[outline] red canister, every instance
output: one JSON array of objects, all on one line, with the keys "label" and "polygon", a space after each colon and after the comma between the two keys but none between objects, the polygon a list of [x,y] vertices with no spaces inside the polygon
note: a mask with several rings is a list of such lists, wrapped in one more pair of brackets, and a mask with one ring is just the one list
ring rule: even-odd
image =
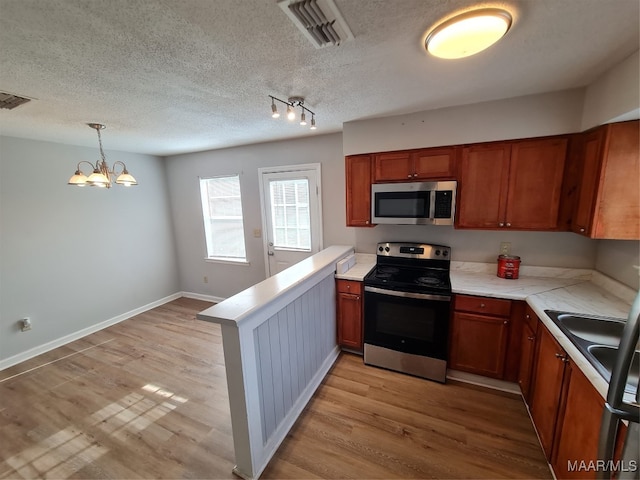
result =
[{"label": "red canister", "polygon": [[517,279],[519,275],[519,268],[521,261],[519,256],[499,255],[498,259],[498,263],[497,276],[501,278],[510,279]]}]

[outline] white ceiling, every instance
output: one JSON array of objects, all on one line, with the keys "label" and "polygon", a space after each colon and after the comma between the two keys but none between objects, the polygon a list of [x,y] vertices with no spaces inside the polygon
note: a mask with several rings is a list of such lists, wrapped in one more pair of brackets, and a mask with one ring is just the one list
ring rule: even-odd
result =
[{"label": "white ceiling", "polygon": [[[356,38],[339,46],[315,49],[273,0],[0,0],[0,90],[35,99],[13,110],[0,109],[0,134],[79,145],[96,146],[96,133],[84,124],[92,121],[108,125],[102,136],[106,149],[163,155],[341,131],[344,122],[585,86],[639,48],[640,1],[634,0],[520,0],[489,2],[462,0],[334,0]],[[441,19],[477,4],[506,7],[514,15],[514,24],[506,37],[492,48],[465,60],[447,61],[429,57],[421,46],[426,30]],[[295,95],[306,97],[305,105],[316,113],[317,131],[271,118],[269,94],[283,99]]]}]

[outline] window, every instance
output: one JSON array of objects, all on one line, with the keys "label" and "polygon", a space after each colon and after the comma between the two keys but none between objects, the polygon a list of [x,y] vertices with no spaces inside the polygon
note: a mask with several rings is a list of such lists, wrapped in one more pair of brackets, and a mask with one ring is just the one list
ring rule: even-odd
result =
[{"label": "window", "polygon": [[274,180],[270,182],[270,194],[274,244],[275,247],[306,251],[311,251],[311,241],[309,199],[309,183],[307,179],[298,179],[294,180]]},{"label": "window", "polygon": [[200,179],[200,186],[205,234],[207,249],[207,258],[239,262],[246,262],[245,237],[243,220],[240,184],[238,175],[231,176]]}]

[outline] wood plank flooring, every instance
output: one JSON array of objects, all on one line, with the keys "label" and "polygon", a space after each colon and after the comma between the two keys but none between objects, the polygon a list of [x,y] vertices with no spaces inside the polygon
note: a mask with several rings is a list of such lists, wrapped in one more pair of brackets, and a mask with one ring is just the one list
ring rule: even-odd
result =
[{"label": "wood plank flooring", "polygon": [[[194,315],[211,304],[182,298],[0,372],[0,478],[117,478],[233,478],[234,457],[224,363],[219,326],[196,320]],[[459,384],[443,385],[363,365],[361,357],[343,353],[264,472],[261,478],[552,478],[521,399]]]}]

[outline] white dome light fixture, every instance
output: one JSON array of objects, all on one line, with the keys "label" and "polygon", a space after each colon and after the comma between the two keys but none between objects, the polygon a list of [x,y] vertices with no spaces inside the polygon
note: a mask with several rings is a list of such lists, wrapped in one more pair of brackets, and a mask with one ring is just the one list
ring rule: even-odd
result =
[{"label": "white dome light fixture", "polygon": [[430,30],[425,40],[425,47],[430,54],[440,58],[449,59],[455,59],[467,57],[483,51],[501,39],[508,31],[512,23],[512,15],[505,10],[494,8],[485,8],[477,10],[469,11],[453,17],[439,24]]}]

